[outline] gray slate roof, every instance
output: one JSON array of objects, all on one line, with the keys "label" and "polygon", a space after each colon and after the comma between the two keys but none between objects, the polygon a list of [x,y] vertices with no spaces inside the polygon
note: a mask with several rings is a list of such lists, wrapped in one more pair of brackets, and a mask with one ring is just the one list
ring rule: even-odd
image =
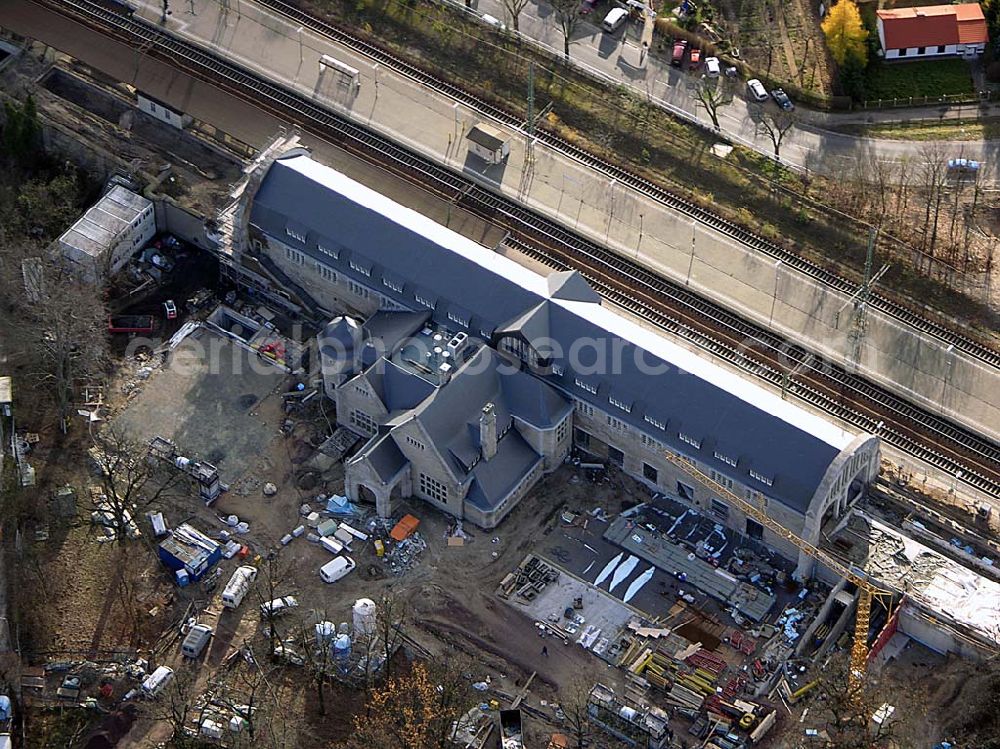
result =
[{"label": "gray slate roof", "polygon": [[450,457],[455,474],[463,478],[480,453],[479,419],[483,406],[494,403],[498,433],[503,433],[515,416],[538,428],[550,428],[567,415],[572,406],[565,398],[539,379],[519,370],[512,371],[495,351],[483,346],[475,356],[455,373],[448,384],[441,388],[414,410],[413,414],[439,449]]},{"label": "gray slate roof", "polygon": [[517,482],[543,460],[516,430],[511,430],[499,441],[497,454],[490,461],[480,461],[472,471],[474,478],[465,500],[485,511],[492,510],[513,489]]},{"label": "gray slate roof", "polygon": [[416,407],[435,391],[434,385],[406,370],[391,361],[382,359],[365,372],[366,379],[370,382],[376,393],[388,410],[391,417],[399,413]]},{"label": "gray slate roof", "polygon": [[377,311],[363,325],[365,341],[362,351],[362,365],[369,368],[379,357],[387,354],[396,348],[398,344],[421,328],[431,317],[430,309],[416,312]]},{"label": "gray slate roof", "polygon": [[392,437],[387,433],[378,439],[367,450],[365,456],[383,483],[389,483],[408,462],[399,449]]},{"label": "gray slate roof", "polygon": [[[761,396],[761,387],[713,373],[714,381],[678,368],[705,370],[705,360],[690,352],[677,351],[675,360],[665,362],[640,348],[641,361],[635,361],[637,346],[610,333],[608,314],[595,314],[599,299],[578,273],[558,273],[543,279],[383,197],[302,155],[274,162],[256,197],[250,221],[261,230],[328,262],[316,248],[318,244],[340,248],[338,270],[360,282],[377,287],[383,270],[407,281],[402,294],[379,287],[379,292],[415,309],[421,308],[417,295],[434,303],[433,317],[447,327],[447,311],[453,308],[473,311],[469,333],[509,327],[531,341],[542,329],[563,348],[563,374],[546,376],[550,383],[647,433],[665,445],[747,485],[755,485],[748,469],[773,479],[771,487],[760,483],[760,491],[803,513],[824,474],[844,443],[844,433],[786,402]],[[347,263],[352,255],[372,262],[371,277],[352,275]],[[304,246],[285,235],[288,220],[309,226]],[[440,430],[450,436],[457,431],[449,418],[441,417]],[[716,451],[738,460],[735,467],[713,456]],[[609,404],[609,396],[629,405],[630,413]],[[633,332],[633,340],[662,340],[646,330],[643,339]],[[681,433],[701,443],[698,448],[679,438]],[[598,389],[593,394],[576,384],[578,380]],[[768,411],[750,401],[768,403]],[[667,425],[662,430],[646,418]],[[600,376],[591,373],[595,368],[609,374]],[[590,339],[594,346],[577,345]]]}]

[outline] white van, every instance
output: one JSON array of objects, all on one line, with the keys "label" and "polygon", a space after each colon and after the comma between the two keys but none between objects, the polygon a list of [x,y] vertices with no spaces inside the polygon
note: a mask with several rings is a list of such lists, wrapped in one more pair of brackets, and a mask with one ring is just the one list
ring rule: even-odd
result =
[{"label": "white van", "polygon": [[160,666],[142,682],[141,687],[142,692],[147,698],[152,699],[158,696],[169,684],[172,680],[174,675],[173,669],[165,666]]},{"label": "white van", "polygon": [[212,628],[204,624],[195,624],[189,631],[182,643],[181,650],[182,654],[186,657],[194,659],[199,657],[211,638],[213,633]]},{"label": "white van", "polygon": [[320,570],[320,576],[323,581],[327,583],[332,583],[342,578],[354,569],[356,565],[352,558],[345,556],[338,556],[323,566]]},{"label": "white van", "polygon": [[269,615],[276,617],[280,616],[286,613],[290,610],[298,606],[297,599],[291,596],[284,596],[261,604],[260,609],[261,617],[266,619]]},{"label": "white van", "polygon": [[601,26],[604,31],[608,33],[612,33],[616,31],[625,23],[628,18],[628,11],[623,8],[613,8],[607,14],[602,22]]},{"label": "white van", "polygon": [[233,609],[237,608],[242,602],[251,585],[257,576],[257,568],[247,565],[237,567],[226,586],[222,594],[222,602],[225,607]]}]

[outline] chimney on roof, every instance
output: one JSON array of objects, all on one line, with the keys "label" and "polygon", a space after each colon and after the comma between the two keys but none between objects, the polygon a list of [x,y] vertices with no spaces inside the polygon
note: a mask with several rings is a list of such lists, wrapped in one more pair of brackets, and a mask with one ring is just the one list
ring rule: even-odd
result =
[{"label": "chimney on roof", "polygon": [[489,460],[495,456],[497,452],[497,446],[498,440],[495,408],[493,403],[487,403],[482,409],[479,423],[480,425],[480,445],[483,459]]}]

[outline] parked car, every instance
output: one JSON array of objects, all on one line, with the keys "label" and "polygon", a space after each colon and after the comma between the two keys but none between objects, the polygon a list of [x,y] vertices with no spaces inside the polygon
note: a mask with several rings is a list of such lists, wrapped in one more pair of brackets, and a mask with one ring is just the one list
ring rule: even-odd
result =
[{"label": "parked car", "polygon": [[284,596],[264,603],[260,607],[261,617],[266,619],[270,616],[277,617],[285,614],[292,609],[299,606],[297,599],[292,596]]},{"label": "parked car", "polygon": [[481,14],[481,20],[488,25],[489,25],[500,31],[506,30],[506,25],[497,18],[489,14]]},{"label": "parked car", "polygon": [[693,48],[690,53],[689,62],[689,70],[695,70],[700,65],[701,61],[701,52],[700,48]]},{"label": "parked car", "polygon": [[721,72],[721,68],[719,60],[717,57],[712,56],[705,59],[705,63],[706,75],[712,78],[719,77]]},{"label": "parked car", "polygon": [[765,88],[759,79],[751,79],[747,81],[747,88],[749,96],[754,100],[758,102],[763,102],[768,100],[768,94]]},{"label": "parked car", "polygon": [[788,111],[794,110],[794,105],[786,93],[780,87],[771,91],[771,96],[781,109]]},{"label": "parked car", "polygon": [[628,20],[628,11],[623,8],[615,7],[610,10],[603,20],[601,26],[604,32],[608,33],[612,33],[618,30]]},{"label": "parked car", "polygon": [[736,78],[740,77],[739,69],[735,66],[727,66],[724,72],[726,77],[732,78]]},{"label": "parked car", "polygon": [[141,683],[141,690],[144,696],[150,699],[157,697],[167,686],[172,681],[174,674],[174,670],[166,666],[160,666]]},{"label": "parked car", "polygon": [[681,39],[679,39],[674,42],[671,65],[675,67],[680,67],[682,63],[684,56],[688,46],[688,41]]},{"label": "parked car", "polygon": [[172,320],[177,318],[177,308],[175,302],[172,300],[165,301],[163,306],[165,311],[166,319]]}]

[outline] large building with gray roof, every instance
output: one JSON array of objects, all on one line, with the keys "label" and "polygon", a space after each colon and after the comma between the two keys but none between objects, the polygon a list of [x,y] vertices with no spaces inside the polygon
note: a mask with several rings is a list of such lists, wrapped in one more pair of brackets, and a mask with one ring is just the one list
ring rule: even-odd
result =
[{"label": "large building with gray roof", "polygon": [[[488,527],[513,507],[511,488],[519,480],[555,467],[571,444],[716,517],[720,522],[795,556],[795,548],[709,492],[661,456],[672,452],[762,508],[794,533],[816,543],[823,523],[839,517],[860,497],[879,469],[879,440],[871,435],[850,432],[672,341],[605,304],[577,272],[561,272],[543,276],[405,207],[296,151],[273,162],[254,193],[248,216],[252,252],[267,256],[332,318],[347,309],[356,320],[334,320],[321,337],[328,393],[337,400],[339,420],[370,439],[348,466],[348,492],[354,500],[375,498],[387,512],[394,497],[417,496]],[[492,411],[499,434],[496,455],[484,411]],[[454,338],[462,338],[463,355],[444,356]],[[567,438],[541,443],[535,432],[556,436],[561,428]],[[444,490],[420,478],[421,473],[445,485]],[[437,473],[420,470],[434,458]],[[811,563],[803,556],[800,573]]]}]

